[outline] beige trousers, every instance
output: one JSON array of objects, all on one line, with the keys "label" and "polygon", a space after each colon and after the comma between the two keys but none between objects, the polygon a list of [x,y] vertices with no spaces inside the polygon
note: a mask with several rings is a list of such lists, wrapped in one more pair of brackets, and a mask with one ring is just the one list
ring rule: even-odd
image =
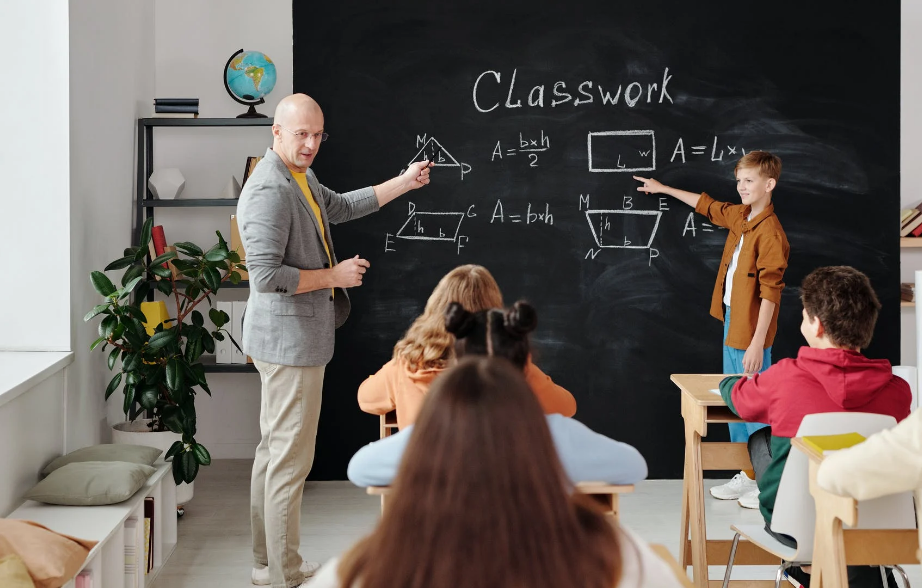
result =
[{"label": "beige trousers", "polygon": [[272,588],[290,588],[300,585],[304,579],[300,567],[303,560],[299,554],[301,502],[305,480],[312,466],[322,398],[322,390],[325,366],[309,367],[284,366],[254,360],[261,382],[260,432],[262,437],[256,451],[251,480],[251,519],[254,562],[269,567]]}]

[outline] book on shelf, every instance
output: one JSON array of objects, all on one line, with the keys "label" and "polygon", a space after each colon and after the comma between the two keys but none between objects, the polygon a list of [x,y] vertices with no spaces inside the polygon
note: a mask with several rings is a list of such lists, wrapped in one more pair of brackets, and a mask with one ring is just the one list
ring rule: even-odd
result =
[{"label": "book on shelf", "polygon": [[199,113],[163,113],[157,112],[153,114],[153,118],[188,118],[190,119],[199,117]]},{"label": "book on shelf", "polygon": [[159,105],[155,105],[155,113],[198,113],[199,109],[198,104],[190,105]]},{"label": "book on shelf", "polygon": [[922,214],[919,214],[902,226],[900,233],[900,237],[907,237],[912,233],[920,226],[922,226]]},{"label": "book on shelf", "polygon": [[900,218],[901,228],[903,224],[904,224],[914,216],[914,213],[919,212],[915,209],[900,209]]},{"label": "book on shelf", "polygon": [[914,302],[914,283],[901,283],[900,287],[900,291],[901,301]]},{"label": "book on shelf", "polygon": [[155,505],[153,497],[147,496],[144,501],[145,533],[145,551],[147,559],[146,574],[153,570],[154,558],[153,548],[155,535],[154,522],[154,511]]},{"label": "book on shelf", "polygon": [[85,570],[79,573],[75,578],[75,588],[93,588],[92,575],[91,571]]},{"label": "book on shelf", "polygon": [[241,183],[241,187],[245,186],[246,181],[259,162],[262,158],[262,156],[252,156],[247,158],[243,179]]},{"label": "book on shelf", "polygon": [[[162,225],[156,225],[151,228],[151,243],[153,244],[156,255],[155,257],[163,254],[166,250],[167,243],[166,242],[164,230]],[[162,266],[167,268],[169,267],[167,263],[163,261]]]},{"label": "book on shelf", "polygon": [[865,441],[865,437],[859,433],[853,432],[851,433],[829,435],[817,435],[803,436],[802,439],[805,444],[817,451],[823,454],[851,447]]},{"label": "book on shelf", "polygon": [[153,102],[155,106],[186,106],[191,105],[198,106],[199,102],[199,98],[154,98]]}]

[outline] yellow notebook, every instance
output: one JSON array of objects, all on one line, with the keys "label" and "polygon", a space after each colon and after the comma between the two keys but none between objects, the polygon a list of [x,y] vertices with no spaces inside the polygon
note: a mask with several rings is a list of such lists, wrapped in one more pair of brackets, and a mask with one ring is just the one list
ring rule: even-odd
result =
[{"label": "yellow notebook", "polygon": [[844,449],[858,444],[864,441],[865,437],[858,433],[853,432],[851,433],[828,435],[819,435],[805,436],[802,438],[805,444],[822,453]]}]

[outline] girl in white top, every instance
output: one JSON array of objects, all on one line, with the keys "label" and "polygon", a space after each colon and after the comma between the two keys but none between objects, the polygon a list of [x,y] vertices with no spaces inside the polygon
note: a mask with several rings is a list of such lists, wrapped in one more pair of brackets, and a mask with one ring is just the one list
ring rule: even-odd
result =
[{"label": "girl in white top", "polygon": [[416,588],[449,586],[459,588],[677,588],[681,585],[665,562],[659,559],[641,539],[625,529],[614,527],[589,499],[569,492],[569,483],[558,458],[542,410],[521,372],[504,359],[469,357],[439,376],[428,394],[403,457],[387,508],[375,530],[339,559],[332,560],[307,584],[312,588]]}]

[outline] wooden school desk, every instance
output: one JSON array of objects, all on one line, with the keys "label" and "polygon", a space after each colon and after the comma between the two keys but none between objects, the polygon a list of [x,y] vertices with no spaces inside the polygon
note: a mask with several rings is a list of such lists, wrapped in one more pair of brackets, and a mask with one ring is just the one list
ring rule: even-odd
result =
[{"label": "wooden school desk", "polygon": [[396,410],[392,410],[384,414],[379,416],[379,428],[380,440],[398,431],[396,415]]},{"label": "wooden school desk", "polygon": [[843,524],[854,526],[858,521],[858,501],[852,498],[834,494],[819,487],[816,483],[818,469],[824,458],[823,453],[805,444],[801,438],[792,438],[791,445],[809,457],[809,488],[815,502],[816,510],[814,551],[810,588],[836,588],[846,585],[846,563],[853,565],[893,565],[918,563],[918,531],[914,529],[843,529]]},{"label": "wooden school desk", "polygon": [[[616,522],[619,518],[619,495],[634,492],[634,485],[614,485],[601,482],[579,482],[575,487],[577,492],[588,496],[599,504],[607,516]],[[374,486],[366,488],[367,494],[380,496],[382,514],[384,513],[388,499],[392,491],[390,486]]]},{"label": "wooden school desk", "polygon": [[[722,585],[721,581],[708,582],[708,565],[727,566],[732,540],[708,540],[705,518],[703,472],[707,470],[740,470],[751,469],[746,443],[732,443],[722,442],[702,443],[702,439],[707,436],[708,424],[742,422],[726,405],[721,396],[710,391],[716,388],[725,375],[675,374],[670,378],[681,390],[681,412],[684,420],[685,438],[685,463],[683,477],[683,494],[680,525],[679,564],[685,570],[689,564],[693,567],[693,584],[697,588]],[[780,565],[779,559],[749,542],[741,541],[736,552],[735,565]],[[773,581],[732,580],[730,586],[757,588],[775,586]]]}]

